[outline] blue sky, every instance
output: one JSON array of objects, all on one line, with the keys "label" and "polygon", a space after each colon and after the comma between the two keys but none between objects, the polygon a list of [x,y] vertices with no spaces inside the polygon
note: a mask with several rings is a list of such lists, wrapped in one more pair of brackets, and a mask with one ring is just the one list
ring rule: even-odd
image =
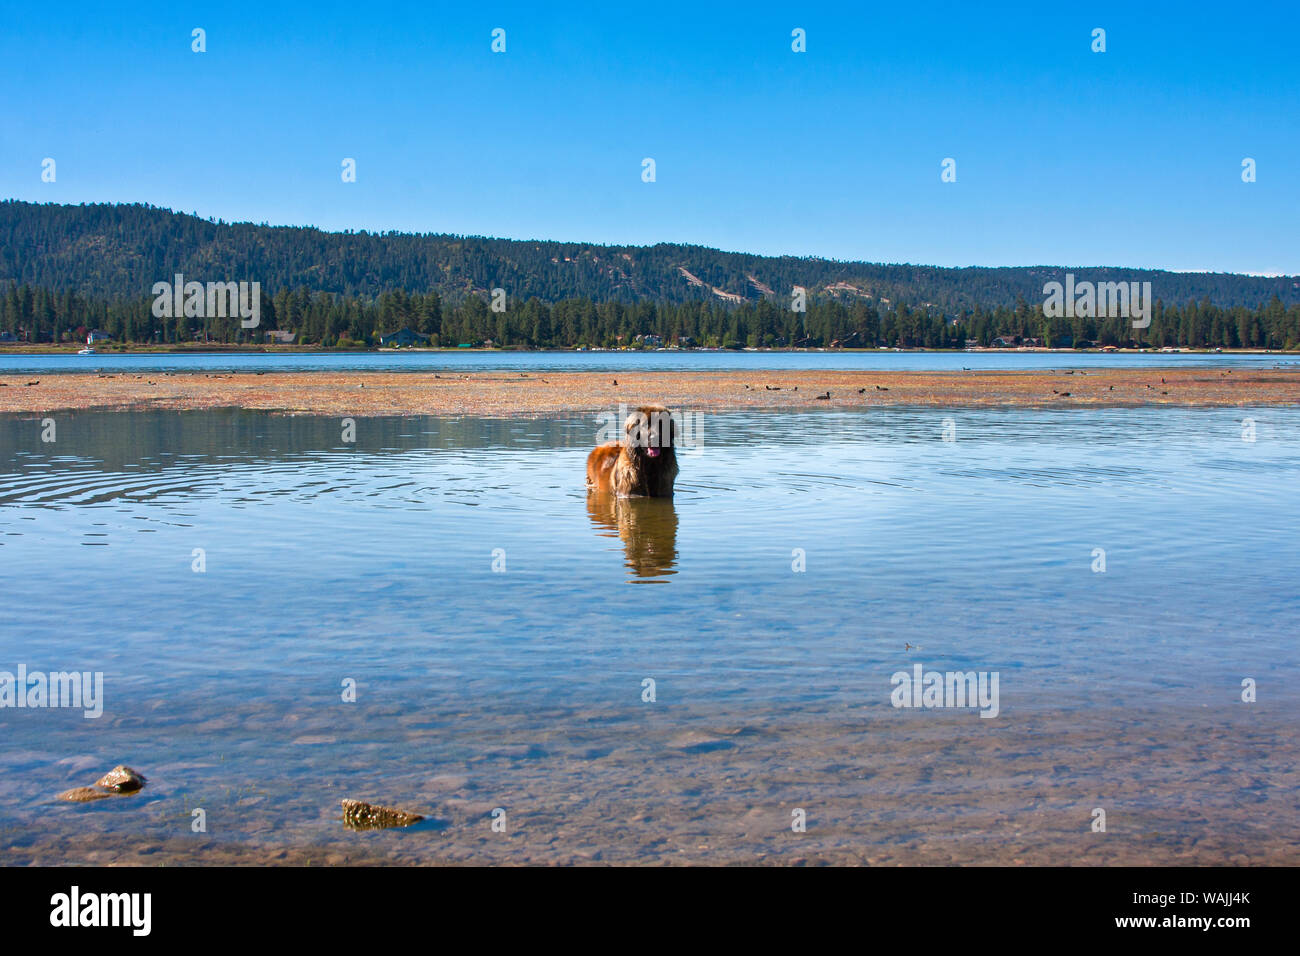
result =
[{"label": "blue sky", "polygon": [[[229,220],[622,243],[689,242],[742,251],[946,265],[1104,265],[1300,274],[1300,72],[1294,64],[1300,5],[1183,3],[923,4],[681,3],[653,1],[613,5],[434,3],[6,4],[0,17],[0,196],[37,201],[140,201]],[[357,159],[357,183],[340,181],[342,158]],[[207,53],[191,52],[192,28],[207,30]],[[807,30],[807,53],[791,52],[791,30]],[[491,30],[506,29],[506,53],[491,53]],[[940,182],[940,163],[956,159],[957,182]],[[41,182],[43,158],[57,160],[57,182]],[[1240,180],[1244,157],[1257,160],[1257,182]],[[645,156],[656,159],[656,183],[640,179]],[[1097,26],[1106,29],[1106,53],[1089,49]]]}]

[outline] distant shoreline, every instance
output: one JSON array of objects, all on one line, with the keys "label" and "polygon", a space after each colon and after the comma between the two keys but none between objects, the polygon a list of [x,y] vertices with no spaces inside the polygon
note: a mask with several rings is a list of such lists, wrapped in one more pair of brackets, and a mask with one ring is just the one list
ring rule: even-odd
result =
[{"label": "distant shoreline", "polygon": [[[201,345],[172,345],[116,347],[100,347],[94,353],[103,356],[153,354],[202,355],[209,354],[336,354],[341,355],[426,353],[459,354],[467,353],[484,354],[538,353],[547,354],[599,353],[604,354],[714,354],[718,353],[795,354],[919,354],[932,353],[955,354],[1012,354],[1016,353],[1077,355],[1082,354],[1200,354],[1300,356],[1300,351],[1279,349],[1249,349],[1178,347],[1166,350],[1159,348],[1058,348],[1017,346],[952,349],[932,348],[792,348],[788,347],[732,348],[586,348],[568,347],[560,348],[410,347],[328,348],[317,346],[206,343]],[[0,355],[77,355],[82,346],[78,343],[46,344],[0,343]]]},{"label": "distant shoreline", "polygon": [[155,408],[186,410],[230,407],[281,413],[360,417],[453,414],[504,416],[615,409],[620,405],[656,401],[677,409],[707,412],[740,409],[796,410],[893,406],[1078,408],[1089,407],[1300,405],[1300,370],[1198,366],[1183,368],[1121,368],[930,371],[831,370],[603,371],[557,372],[456,371],[158,372],[61,372],[49,376],[0,374],[0,413],[26,414],[73,410]]}]

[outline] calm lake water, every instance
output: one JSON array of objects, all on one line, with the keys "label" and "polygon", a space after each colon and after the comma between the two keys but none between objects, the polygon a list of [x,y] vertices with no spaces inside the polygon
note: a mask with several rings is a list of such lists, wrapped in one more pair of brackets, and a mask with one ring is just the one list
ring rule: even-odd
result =
[{"label": "calm lake water", "polygon": [[836,370],[935,371],[1077,368],[1139,368],[1195,366],[1271,367],[1300,365],[1300,357],[1279,353],[1132,353],[1020,352],[1012,350],[989,352],[760,352],[710,351],[594,352],[560,351],[524,352],[467,350],[440,352],[408,351],[327,353],[251,353],[47,355],[0,354],[0,374],[53,374],[61,372],[168,371],[495,371],[507,370],[548,371],[675,371],[832,369]]},{"label": "calm lake water", "polygon": [[[516,862],[1300,862],[1299,715],[1300,409],[957,410],[890,408],[859,412],[729,413],[706,417],[698,452],[684,455],[674,501],[588,502],[583,465],[599,425],[592,419],[359,418],[350,444],[337,420],[237,412],[60,413],[53,444],[36,418],[0,417],[0,564],[5,570],[0,670],[104,672],[104,716],[67,710],[0,709],[0,862]],[[891,675],[914,667],[999,674],[999,712],[891,707]],[[411,830],[352,834],[337,819],[344,796],[412,808],[432,818]],[[150,778],[142,794],[77,806],[52,799],[124,761]],[[1258,702],[1241,702],[1243,678],[1258,682]],[[1108,832],[1091,832],[1091,812],[1107,810]],[[205,809],[207,832],[192,832],[193,808]],[[491,831],[494,809],[507,812],[506,833]],[[797,809],[808,814],[807,833],[790,831]]]}]

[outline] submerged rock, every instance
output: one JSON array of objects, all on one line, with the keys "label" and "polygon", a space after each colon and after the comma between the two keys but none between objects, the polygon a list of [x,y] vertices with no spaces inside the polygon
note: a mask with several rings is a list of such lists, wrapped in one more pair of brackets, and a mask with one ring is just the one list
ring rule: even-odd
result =
[{"label": "submerged rock", "polygon": [[344,825],[355,830],[400,827],[408,826],[424,819],[421,815],[392,808],[375,805],[345,798],[342,802]]},{"label": "submerged rock", "polygon": [[80,787],[65,791],[57,795],[57,799],[74,802],[87,802],[117,795],[127,795],[139,791],[147,781],[143,776],[125,765],[118,765],[103,776],[90,787]]},{"label": "submerged rock", "polygon": [[118,765],[98,780],[95,786],[117,793],[128,793],[138,791],[147,782],[145,778],[130,768],[124,765]]},{"label": "submerged rock", "polygon": [[94,787],[78,787],[63,792],[57,795],[57,799],[74,802],[86,802],[111,797],[114,793]]}]

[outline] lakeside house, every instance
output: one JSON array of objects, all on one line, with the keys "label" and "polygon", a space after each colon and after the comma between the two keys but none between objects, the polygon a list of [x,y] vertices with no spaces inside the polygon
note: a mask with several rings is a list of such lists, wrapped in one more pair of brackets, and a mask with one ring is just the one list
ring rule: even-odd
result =
[{"label": "lakeside house", "polygon": [[14,333],[5,331],[6,332],[0,332],[0,343],[14,343],[18,341],[18,337]]},{"label": "lakeside house", "polygon": [[283,331],[277,330],[270,330],[265,333],[268,342],[275,344],[289,345],[293,343],[296,337],[296,332]]},{"label": "lakeside house", "polygon": [[87,344],[92,345],[98,342],[109,341],[113,338],[110,334],[101,330],[92,330],[88,333],[87,340]]},{"label": "lakeside house", "polygon": [[428,336],[413,331],[408,328],[404,328],[396,332],[380,336],[380,345],[387,347],[409,347],[417,345],[427,345],[430,340]]},{"label": "lakeside house", "polygon": [[1000,336],[992,339],[992,346],[998,348],[1011,348],[1016,347],[1018,343],[1015,337],[1005,336]]}]

